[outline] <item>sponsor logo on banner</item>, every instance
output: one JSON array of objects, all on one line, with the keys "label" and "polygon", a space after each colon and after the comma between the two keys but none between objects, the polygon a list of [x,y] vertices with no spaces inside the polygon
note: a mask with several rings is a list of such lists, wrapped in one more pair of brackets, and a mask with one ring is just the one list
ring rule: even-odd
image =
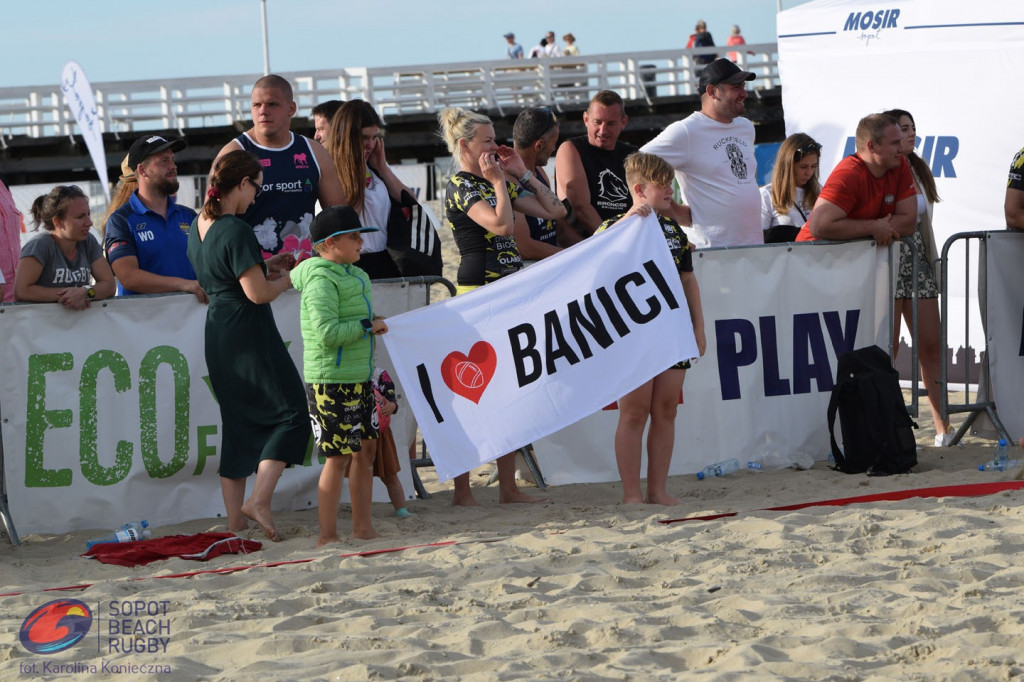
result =
[{"label": "sponsor logo on banner", "polygon": [[853,11],[848,15],[843,28],[844,33],[850,31],[857,33],[856,37],[864,42],[865,46],[869,46],[873,40],[881,38],[883,30],[894,28],[898,28],[898,21],[901,11],[898,7],[888,9]]}]

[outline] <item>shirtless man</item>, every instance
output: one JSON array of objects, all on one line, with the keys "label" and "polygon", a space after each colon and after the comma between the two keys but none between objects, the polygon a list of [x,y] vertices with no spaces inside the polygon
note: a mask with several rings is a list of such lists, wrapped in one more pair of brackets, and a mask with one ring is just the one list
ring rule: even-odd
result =
[{"label": "shirtless man", "polygon": [[301,261],[313,253],[308,233],[317,200],[322,206],[345,205],[345,199],[333,160],[319,142],[291,132],[289,124],[297,109],[290,83],[282,77],[272,74],[257,80],[251,95],[252,128],[225,145],[217,157],[237,149],[245,149],[258,157],[264,169],[263,184],[255,202],[242,218],[253,227],[264,253],[271,255],[286,253]]}]

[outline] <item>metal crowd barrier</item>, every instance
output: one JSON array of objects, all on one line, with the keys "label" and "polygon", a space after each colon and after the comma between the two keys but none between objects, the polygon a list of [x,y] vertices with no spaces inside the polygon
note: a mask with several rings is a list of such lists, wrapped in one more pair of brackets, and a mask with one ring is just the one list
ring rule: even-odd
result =
[{"label": "metal crowd barrier", "polygon": [[[998,416],[995,402],[991,395],[991,381],[987,335],[985,335],[985,346],[981,353],[981,367],[974,401],[971,400],[970,363],[965,355],[963,384],[964,388],[964,402],[953,405],[949,403],[948,349],[948,256],[950,248],[955,242],[965,241],[964,274],[964,292],[970,291],[971,241],[978,240],[978,262],[984,264],[987,258],[988,238],[992,231],[954,233],[944,244],[940,256],[941,273],[941,347],[942,360],[940,369],[941,385],[941,412],[944,420],[951,414],[967,413],[967,417],[955,433],[951,445],[959,442],[980,415],[986,415],[1000,436],[1012,443],[1010,435]],[[965,296],[964,321],[965,339],[970,339],[970,296]],[[979,286],[987,290],[987,268],[979,267]],[[981,319],[985,325],[984,300],[979,300]],[[969,346],[965,340],[965,351]]]}]

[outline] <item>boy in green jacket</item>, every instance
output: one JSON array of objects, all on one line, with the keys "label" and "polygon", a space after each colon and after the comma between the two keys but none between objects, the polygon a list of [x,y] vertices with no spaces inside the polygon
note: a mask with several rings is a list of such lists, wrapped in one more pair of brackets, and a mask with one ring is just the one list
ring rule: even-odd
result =
[{"label": "boy in green jacket", "polygon": [[340,542],[337,532],[337,511],[343,479],[348,469],[353,522],[352,538],[371,539],[379,536],[373,529],[371,516],[372,470],[379,434],[372,420],[375,403],[372,383],[374,368],[374,336],[387,332],[387,327],[381,318],[374,318],[369,279],[365,272],[354,264],[360,257],[363,240],[360,233],[378,231],[378,227],[362,227],[357,212],[346,206],[333,206],[325,209],[312,220],[310,231],[313,247],[322,256],[301,261],[291,272],[292,284],[301,294],[300,319],[304,348],[303,353],[304,377],[317,454],[326,458],[318,486],[318,515],[320,529],[317,546]]}]

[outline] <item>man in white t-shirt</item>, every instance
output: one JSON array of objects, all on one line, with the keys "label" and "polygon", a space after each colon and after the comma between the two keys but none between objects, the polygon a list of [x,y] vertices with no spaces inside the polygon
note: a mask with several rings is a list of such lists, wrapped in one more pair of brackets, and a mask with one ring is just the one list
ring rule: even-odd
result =
[{"label": "man in white t-shirt", "polygon": [[756,179],[753,123],[741,116],[745,111],[745,82],[755,79],[755,74],[744,71],[727,59],[718,58],[702,71],[699,82],[701,110],[669,126],[640,150],[661,156],[673,166],[687,205],[675,205],[672,217],[685,226],[688,237],[699,248],[759,244],[763,243],[760,215],[760,194]]}]

